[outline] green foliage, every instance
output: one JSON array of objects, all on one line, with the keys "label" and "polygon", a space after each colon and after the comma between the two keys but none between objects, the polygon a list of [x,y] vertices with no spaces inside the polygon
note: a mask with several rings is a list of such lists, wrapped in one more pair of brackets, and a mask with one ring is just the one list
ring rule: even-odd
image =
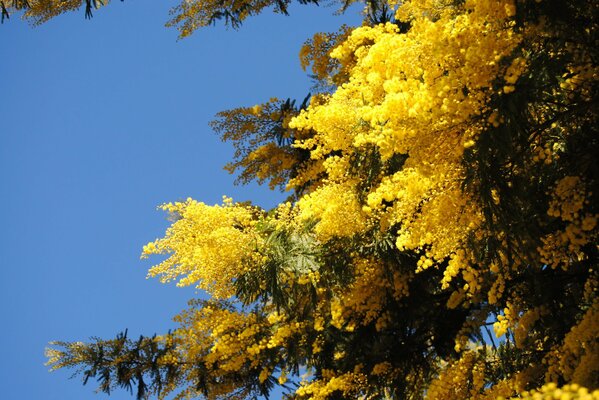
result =
[{"label": "green foliage", "polygon": [[82,373],[84,386],[91,379],[96,379],[99,384],[98,390],[108,394],[115,388],[125,389],[132,393],[135,391],[137,400],[146,399],[152,393],[161,393],[162,388],[167,382],[171,383],[180,379],[180,370],[176,363],[163,364],[158,361],[175,348],[171,345],[158,342],[155,337],[140,336],[138,340],[132,340],[127,337],[127,329],[111,340],[105,340],[98,338],[92,338],[92,342],[85,344],[78,342],[71,343],[58,341],[52,343],[53,349],[48,351],[49,358],[61,361],[54,367],[76,367],[76,373]]}]

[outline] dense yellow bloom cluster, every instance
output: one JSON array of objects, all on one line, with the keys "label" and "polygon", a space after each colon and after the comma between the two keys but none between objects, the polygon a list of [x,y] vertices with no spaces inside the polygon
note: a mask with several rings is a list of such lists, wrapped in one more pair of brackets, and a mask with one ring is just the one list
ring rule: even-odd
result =
[{"label": "dense yellow bloom cluster", "polygon": [[596,369],[599,364],[599,343],[596,341],[599,336],[599,301],[596,297],[594,302],[584,315],[581,321],[575,326],[571,330],[565,337],[562,346],[556,349],[550,353],[545,361],[549,364],[549,369],[548,376],[549,380],[553,380],[559,376],[563,376],[567,381],[576,383],[585,386],[592,386],[596,381]]},{"label": "dense yellow bloom cluster", "polygon": [[516,324],[518,318],[519,312],[517,308],[514,304],[508,302],[507,306],[504,310],[503,315],[499,315],[497,318],[497,322],[495,322],[493,326],[496,336],[500,337],[506,334],[507,330],[512,327]]},{"label": "dense yellow bloom cluster", "polygon": [[[210,390],[215,398],[222,396],[232,395],[237,389],[235,382],[229,377],[243,369],[260,368],[257,363],[251,364],[252,354],[245,350],[255,342],[263,327],[254,315],[248,315],[214,304],[205,306],[198,310],[194,309],[183,312],[174,319],[181,324],[181,328],[174,332],[174,340],[178,343],[177,355],[179,364],[188,375],[190,381],[202,379],[193,368],[193,360],[202,359],[206,369],[211,371],[213,376]],[[177,398],[195,397],[202,395],[192,386],[180,393]]]},{"label": "dense yellow bloom cluster", "polygon": [[526,391],[511,399],[540,400],[548,400],[552,399],[561,400],[595,400],[599,399],[599,390],[590,391],[586,388],[576,384],[571,384],[560,387],[554,383],[548,383],[538,390]]},{"label": "dense yellow bloom cluster", "polygon": [[565,229],[548,234],[543,240],[543,246],[538,249],[541,256],[541,261],[554,268],[560,266],[565,269],[569,267],[571,256],[580,254],[580,248],[596,239],[593,231],[597,224],[597,215],[586,211],[588,207],[588,194],[581,179],[575,176],[567,176],[559,181],[556,185],[547,215],[560,219],[566,223]]},{"label": "dense yellow bloom cluster", "polygon": [[562,220],[572,222],[578,217],[583,208],[585,199],[584,190],[581,186],[581,181],[579,177],[571,176],[567,176],[559,181],[555,188],[555,196],[549,206],[548,215],[561,218]]},{"label": "dense yellow bloom cluster", "polygon": [[484,385],[484,363],[480,361],[480,358],[477,351],[470,350],[462,353],[461,357],[456,363],[446,366],[438,377],[429,385],[426,395],[426,400],[463,399],[472,399],[477,398]]},{"label": "dense yellow bloom cluster", "polygon": [[547,313],[547,310],[543,306],[537,307],[527,311],[518,319],[518,324],[514,330],[514,339],[515,343],[518,348],[524,348],[526,342],[529,337],[528,335],[533,326],[542,315]]},{"label": "dense yellow bloom cluster", "polygon": [[337,300],[331,305],[332,323],[340,328],[349,321],[345,329],[351,329],[358,325],[365,325],[375,321],[377,329],[380,330],[386,327],[388,317],[384,312],[387,298],[392,297],[398,300],[405,296],[409,295],[409,285],[410,275],[395,271],[391,279],[387,274],[385,267],[375,260],[356,260],[354,268],[355,279],[353,283],[342,292]]},{"label": "dense yellow bloom cluster", "polygon": [[[182,325],[174,333],[174,340],[179,345],[175,354],[168,357],[176,357],[179,364],[189,375],[190,380],[203,378],[194,376],[196,372],[193,364],[195,360],[202,359],[203,365],[209,370],[212,377],[211,398],[237,398],[235,376],[241,371],[259,371],[260,382],[263,382],[277,371],[277,359],[266,361],[265,353],[275,354],[299,338],[298,334],[305,329],[304,323],[290,321],[284,313],[274,311],[264,318],[255,314],[238,311],[222,303],[210,302],[198,309],[194,308],[183,312],[174,319]],[[281,369],[278,379],[282,384],[286,379],[286,371]],[[181,394],[199,396],[192,387]],[[167,340],[159,337],[158,340]]]},{"label": "dense yellow bloom cluster", "polygon": [[[313,106],[291,121],[290,126],[297,129],[313,129],[317,135],[297,143],[299,147],[311,150],[312,158],[322,159],[332,152],[342,152],[341,161],[325,163],[324,168],[333,182],[320,190],[324,191],[341,179],[338,168],[367,146],[374,146],[384,161],[396,154],[405,154],[409,156],[402,169],[394,174],[381,177],[379,184],[370,190],[363,210],[381,220],[381,224],[402,224],[397,239],[397,248],[423,251],[421,270],[451,258],[444,285],[470,266],[469,253],[463,250],[465,239],[479,229],[482,217],[475,202],[461,188],[463,173],[461,161],[464,148],[471,146],[485,124],[472,123],[475,117],[486,113],[493,81],[504,74],[507,83],[514,84],[526,67],[525,59],[516,59],[506,68],[500,65],[520,41],[520,36],[512,30],[513,2],[478,1],[465,3],[463,13],[456,14],[456,7],[448,7],[444,12],[440,2],[408,2],[399,9],[398,15],[411,15],[412,26],[408,33],[399,35],[397,25],[390,24],[354,29],[346,40],[330,54],[342,64],[351,66],[351,79],[345,83],[324,103]],[[363,217],[357,208],[349,207],[346,214],[359,222]],[[471,273],[470,291],[477,291],[476,273]],[[313,206],[334,210],[336,202]]]},{"label": "dense yellow bloom cluster", "polygon": [[359,202],[357,196],[353,182],[350,181],[337,184],[326,184],[312,192],[302,197],[298,203],[301,218],[306,220],[315,219],[319,221],[315,229],[319,239],[325,241],[333,237],[341,237],[354,235],[364,230],[367,226],[367,221]]},{"label": "dense yellow bloom cluster", "polygon": [[305,398],[313,400],[325,400],[335,392],[342,392],[345,398],[358,398],[361,390],[361,386],[364,386],[366,382],[366,376],[358,371],[354,372],[337,375],[332,371],[326,371],[323,374],[323,379],[311,381],[301,385],[295,393],[301,398]]},{"label": "dense yellow bloom cluster", "polygon": [[167,259],[149,270],[149,277],[161,276],[161,281],[166,282],[180,277],[179,286],[197,285],[197,287],[208,291],[217,298],[227,298],[234,294],[232,283],[237,276],[261,261],[261,256],[256,251],[261,239],[253,229],[256,222],[256,210],[251,207],[233,204],[232,200],[225,198],[223,205],[209,206],[191,199],[181,202],[164,204],[161,208],[170,213],[177,219],[167,231],[166,236],[146,245],[143,250],[142,258],[154,254],[170,254]]}]

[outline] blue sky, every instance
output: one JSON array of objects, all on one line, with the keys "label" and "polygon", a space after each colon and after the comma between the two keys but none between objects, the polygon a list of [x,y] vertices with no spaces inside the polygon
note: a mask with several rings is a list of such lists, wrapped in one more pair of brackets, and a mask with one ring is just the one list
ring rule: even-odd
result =
[{"label": "blue sky", "polygon": [[[69,371],[50,373],[45,365],[44,348],[50,340],[87,340],[91,335],[110,338],[127,327],[131,335],[160,333],[175,327],[170,318],[186,306],[187,299],[200,295],[192,288],[183,289],[144,279],[151,261],[139,261],[142,245],[162,235],[169,222],[156,208],[160,203],[192,197],[210,204],[219,202],[223,194],[270,208],[285,196],[261,186],[234,186],[234,178],[221,169],[233,154],[232,148],[213,134],[207,124],[218,111],[262,102],[273,96],[303,99],[309,90],[310,80],[300,67],[297,55],[301,44],[316,31],[333,31],[343,23],[359,24],[358,13],[333,17],[334,8],[292,5],[289,17],[268,13],[249,20],[237,31],[218,26],[205,29],[179,42],[176,30],[164,28],[172,2],[127,0],[97,11],[91,21],[83,19],[83,11],[61,16],[35,29],[14,17],[0,27],[0,216],[4,226],[0,231],[0,297],[4,319],[1,330],[0,384],[2,400],[34,400],[107,399],[93,392],[94,385],[82,386],[78,378],[69,381]],[[127,392],[116,392],[110,399],[133,399]]]}]

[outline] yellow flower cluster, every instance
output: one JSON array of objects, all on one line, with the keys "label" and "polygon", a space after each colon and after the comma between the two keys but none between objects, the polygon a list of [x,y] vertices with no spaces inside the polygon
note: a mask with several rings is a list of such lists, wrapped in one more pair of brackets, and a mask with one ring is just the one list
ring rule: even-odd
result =
[{"label": "yellow flower cluster", "polygon": [[344,398],[359,398],[360,388],[366,384],[366,376],[358,371],[337,375],[332,371],[324,371],[322,379],[315,380],[308,382],[302,382],[295,394],[301,398],[306,398],[312,400],[324,400],[328,399],[330,395],[336,392],[341,392]]},{"label": "yellow flower cluster", "polygon": [[507,330],[514,327],[517,322],[519,314],[518,308],[513,304],[508,302],[508,304],[504,311],[503,315],[499,315],[497,318],[497,322],[495,322],[493,326],[496,336],[500,337],[506,334]]},{"label": "yellow flower cluster", "polygon": [[[570,384],[560,387],[555,383],[549,383],[537,390],[526,391],[511,399],[538,400],[599,400],[599,390],[589,391],[588,389],[577,384]],[[498,400],[505,400],[501,396]]]},{"label": "yellow flower cluster", "polygon": [[[50,372],[64,367],[68,367],[76,364],[84,359],[83,354],[86,350],[84,342],[74,342],[68,344],[68,354],[66,351],[53,348],[45,348],[45,355],[48,359],[45,365],[50,366]],[[57,343],[51,342],[52,346]]]},{"label": "yellow flower cluster", "polygon": [[367,226],[367,220],[360,205],[355,188],[355,182],[349,181],[336,184],[332,183],[324,185],[312,192],[304,196],[299,200],[298,205],[300,217],[305,220],[317,219],[318,223],[315,229],[316,234],[320,240],[325,241],[333,237],[347,237],[363,231]]},{"label": "yellow flower cluster", "polygon": [[181,202],[164,204],[161,208],[178,218],[166,232],[166,236],[144,246],[142,258],[154,254],[171,254],[168,258],[148,271],[150,277],[160,276],[161,282],[167,282],[180,277],[179,286],[197,285],[197,287],[209,291],[215,298],[227,298],[234,294],[232,283],[237,276],[261,260],[261,256],[255,251],[260,242],[260,237],[253,229],[256,222],[255,210],[251,207],[233,204],[232,200],[225,198],[223,205],[209,206],[191,199]]},{"label": "yellow flower cluster", "polygon": [[484,363],[479,362],[478,352],[470,350],[462,353],[460,359],[456,362],[445,367],[436,379],[432,381],[427,390],[426,397],[427,400],[463,399],[471,399],[476,397],[483,388],[485,381],[480,379],[484,376]]},{"label": "yellow flower cluster", "polygon": [[556,186],[554,192],[554,198],[551,202],[547,214],[554,217],[559,217],[564,221],[572,222],[576,218],[582,210],[584,205],[585,199],[584,189],[581,186],[581,179],[576,176],[567,176],[559,181]]},{"label": "yellow flower cluster", "polygon": [[565,337],[562,345],[551,352],[545,361],[550,366],[547,374],[549,379],[553,380],[562,375],[567,381],[576,383],[583,386],[592,387],[596,382],[597,365],[599,365],[599,343],[596,341],[599,336],[599,300],[595,297],[594,302],[584,315],[581,321],[575,326],[571,330]]},{"label": "yellow flower cluster", "polygon": [[599,68],[589,59],[584,58],[580,63],[569,66],[568,71],[561,77],[565,80],[559,86],[570,94],[576,93],[585,99],[592,99],[592,86],[594,81],[596,81],[599,74]]},{"label": "yellow flower cluster", "polygon": [[[211,302],[198,309],[194,308],[183,312],[174,319],[182,325],[174,333],[174,339],[178,345],[176,354],[169,354],[168,357],[176,357],[181,367],[192,375],[197,372],[192,364],[200,358],[210,373],[215,386],[210,388],[210,393],[216,396],[230,396],[237,389],[235,377],[240,371],[260,371],[259,378],[262,383],[275,372],[275,366],[271,364],[272,360],[265,362],[268,358],[263,353],[288,347],[290,341],[296,342],[298,338],[297,334],[306,329],[303,323],[290,321],[284,313],[273,311],[265,318],[261,318],[257,314],[238,311],[221,303]],[[281,382],[287,380],[284,369],[278,378]]]},{"label": "yellow flower cluster", "polygon": [[[205,367],[209,370],[212,377],[209,389],[211,394],[215,398],[234,398],[229,396],[238,389],[234,376],[242,370],[262,368],[258,359],[253,353],[245,350],[250,347],[267,327],[253,315],[248,315],[234,311],[216,304],[206,305],[200,309],[193,309],[183,312],[174,319],[182,325],[173,334],[178,345],[177,350],[179,365],[187,375],[190,381],[197,381],[204,378],[194,375],[199,372],[192,365],[199,359],[203,360]],[[179,396],[197,397],[201,395],[194,387],[190,387]]]},{"label": "yellow flower cluster", "polygon": [[525,312],[519,317],[517,325],[514,329],[514,338],[516,346],[521,349],[525,347],[526,342],[529,337],[529,332],[534,325],[541,316],[547,313],[546,307],[540,306],[542,307],[536,307]]},{"label": "yellow flower cluster", "polygon": [[588,194],[580,177],[574,176],[566,176],[557,183],[547,213],[551,217],[558,218],[567,223],[565,229],[551,233],[542,238],[543,246],[538,249],[542,262],[554,268],[559,267],[566,269],[570,266],[571,260],[580,258],[580,248],[596,239],[593,231],[597,225],[597,215],[583,210],[589,205]]},{"label": "yellow flower cluster", "polygon": [[354,326],[365,325],[375,321],[377,329],[381,330],[386,327],[388,316],[383,312],[389,297],[399,300],[409,294],[409,283],[411,278],[410,274],[403,274],[398,271],[394,271],[391,280],[384,265],[373,259],[357,259],[354,264],[354,281],[339,294],[339,298],[331,304],[332,324],[341,328],[345,322],[349,321],[345,329],[353,330]]},{"label": "yellow flower cluster", "polygon": [[[423,253],[419,271],[451,259],[443,282],[444,288],[461,272],[468,281],[468,291],[474,293],[480,286],[479,273],[471,270],[471,253],[464,251],[467,238],[479,231],[483,217],[476,203],[461,187],[464,174],[462,163],[463,149],[472,145],[486,124],[474,122],[477,116],[489,112],[487,105],[494,79],[504,76],[507,83],[514,84],[526,68],[526,61],[518,58],[505,67],[499,62],[510,56],[521,37],[513,30],[514,5],[512,1],[467,1],[458,13],[455,6],[443,6],[443,2],[413,1],[400,6],[398,15],[411,15],[412,27],[406,34],[399,34],[395,24],[356,28],[331,54],[342,65],[351,66],[351,79],[342,85],[323,103],[311,106],[290,122],[291,128],[316,131],[315,136],[296,142],[296,146],[310,150],[314,159],[328,158],[331,153],[342,154],[331,157],[336,161],[326,161],[323,166],[330,181],[317,190],[324,192],[335,191],[340,180],[339,165],[346,172],[353,155],[373,145],[384,162],[397,154],[407,154],[408,158],[401,170],[390,175],[382,175],[368,193],[367,202],[361,209],[384,226],[401,225],[396,242],[398,249],[416,250]],[[337,213],[339,201],[304,204],[304,209],[313,207],[315,216],[326,215],[326,210]],[[345,215],[359,222],[364,218],[357,209],[357,203],[352,203]],[[356,193],[349,186],[359,183],[345,178],[345,193]],[[329,231],[347,229],[343,221]]]}]

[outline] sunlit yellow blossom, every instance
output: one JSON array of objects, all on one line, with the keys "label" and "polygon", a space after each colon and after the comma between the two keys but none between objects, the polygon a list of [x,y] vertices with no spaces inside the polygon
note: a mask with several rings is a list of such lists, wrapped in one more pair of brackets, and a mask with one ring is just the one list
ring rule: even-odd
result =
[{"label": "sunlit yellow blossom", "polygon": [[254,251],[260,239],[253,229],[255,222],[255,211],[250,207],[233,204],[230,199],[225,199],[223,205],[209,206],[188,198],[185,202],[169,203],[160,207],[178,218],[168,230],[165,237],[149,244],[144,247],[142,258],[154,254],[171,254],[166,260],[150,269],[149,276],[160,276],[163,283],[180,277],[178,285],[185,286],[194,284],[198,287],[210,291],[215,297],[228,297],[233,294],[232,283],[233,279],[252,265],[250,260],[259,260]]}]

